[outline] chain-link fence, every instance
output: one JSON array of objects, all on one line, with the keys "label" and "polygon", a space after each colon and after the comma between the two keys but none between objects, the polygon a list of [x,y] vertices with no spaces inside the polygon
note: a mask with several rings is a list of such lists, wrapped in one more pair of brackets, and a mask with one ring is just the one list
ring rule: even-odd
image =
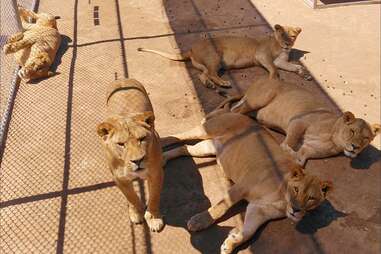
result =
[{"label": "chain-link fence", "polygon": [[[258,36],[270,33],[271,28],[250,0],[181,0],[127,0],[40,0],[39,11],[59,16],[58,29],[63,39],[54,64],[59,74],[34,84],[20,83],[15,100],[9,91],[16,68],[11,54],[1,66],[9,70],[1,81],[1,110],[6,112],[10,101],[13,108],[6,139],[6,146],[0,157],[0,253],[169,253],[218,253],[220,246],[232,227],[242,224],[242,216],[233,216],[204,231],[192,234],[186,230],[186,222],[190,217],[216,203],[226,188],[223,184],[223,174],[212,159],[180,159],[170,162],[165,169],[165,179],[161,199],[161,209],[167,225],[160,234],[151,233],[145,224],[135,225],[129,222],[126,199],[115,186],[105,164],[103,151],[95,131],[96,127],[105,117],[105,95],[107,85],[116,78],[129,77],[138,79],[145,85],[155,110],[157,132],[162,135],[180,132],[200,123],[203,113],[212,110],[223,98],[201,84],[198,78],[199,73],[188,64],[170,62],[165,59],[137,52],[138,47],[156,48],[168,51],[186,51],[195,40],[224,35]],[[353,253],[340,244],[341,240],[364,239],[353,237],[352,231],[335,222],[341,214],[328,204],[329,211],[313,215],[303,226],[316,234],[299,233],[289,221],[276,222],[262,230],[259,238],[254,236],[254,251],[266,253],[323,253],[326,248],[332,253]],[[343,158],[314,162],[323,174],[333,174],[327,168],[336,168],[336,174],[344,176],[341,185],[346,187],[349,178],[352,184],[367,182],[369,189],[366,198],[354,195],[351,200],[360,207],[375,206],[379,196],[374,190],[379,184],[376,167],[369,174],[353,173]],[[243,92],[252,81],[266,72],[260,68],[229,71],[225,76],[234,81],[236,90]],[[282,72],[282,76],[314,91],[325,98],[319,87],[313,81],[304,81],[292,73]],[[17,27],[15,18],[7,20],[10,25],[6,26],[2,16],[1,25],[14,30],[2,33],[2,44]],[[2,10],[15,14],[14,7],[1,0]],[[136,185],[137,192],[143,197],[147,194],[146,188]],[[376,236],[374,223],[368,223],[369,234]],[[354,251],[364,253],[364,249],[356,241]],[[17,2],[25,7],[32,8],[34,2]],[[249,248],[239,253],[252,253]],[[328,230],[319,230],[329,224]],[[353,180],[368,176],[361,181]]]},{"label": "chain-link fence", "polygon": [[[15,95],[17,87],[17,76],[18,68],[13,55],[5,55],[1,49],[0,56],[0,149],[2,146],[3,137],[9,118],[9,114]],[[36,8],[37,2],[34,0],[2,0],[0,8],[0,48],[4,48],[3,47],[9,37],[13,34],[22,30],[21,22],[17,10],[17,5],[20,5],[28,9],[32,10]]]}]

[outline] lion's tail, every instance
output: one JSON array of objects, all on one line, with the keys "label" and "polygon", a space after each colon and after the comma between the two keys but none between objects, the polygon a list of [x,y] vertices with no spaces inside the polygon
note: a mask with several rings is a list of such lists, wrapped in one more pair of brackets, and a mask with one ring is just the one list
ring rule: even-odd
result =
[{"label": "lion's tail", "polygon": [[141,48],[140,47],[136,50],[143,52],[150,52],[161,56],[174,61],[185,61],[189,59],[190,57],[190,53],[189,51],[184,53],[183,55],[177,53],[173,53],[173,54],[161,51],[149,49]]}]

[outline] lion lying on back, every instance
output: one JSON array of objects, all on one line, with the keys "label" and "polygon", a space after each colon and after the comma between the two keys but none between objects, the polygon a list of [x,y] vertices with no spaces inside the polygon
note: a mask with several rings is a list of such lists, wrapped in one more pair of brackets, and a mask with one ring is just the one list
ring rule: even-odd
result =
[{"label": "lion lying on back", "polygon": [[[22,20],[23,32],[16,33],[9,38],[3,49],[6,54],[15,53],[16,62],[22,67],[17,74],[24,80],[27,81],[39,78],[49,77],[55,74],[49,70],[54,61],[54,59],[61,42],[61,36],[57,30],[56,19],[53,15],[45,13],[40,13],[38,14],[20,7],[18,9],[21,20]],[[29,18],[34,19],[36,23],[29,23]]]},{"label": "lion lying on back", "polygon": [[151,52],[176,61],[184,61],[190,59],[194,67],[203,72],[198,76],[204,85],[214,87],[214,84],[224,87],[231,87],[230,82],[222,79],[218,76],[218,71],[222,68],[228,69],[248,67],[257,65],[261,65],[269,71],[271,78],[276,78],[278,74],[277,67],[288,71],[295,72],[307,79],[311,77],[305,73],[303,66],[288,62],[290,52],[298,35],[301,31],[301,28],[275,25],[273,35],[256,38],[227,36],[217,37],[212,40],[203,39],[195,43],[189,51],[185,52],[183,56],[176,54],[171,54],[155,50],[140,48],[137,51]]},{"label": "lion lying on back", "polygon": [[222,103],[212,115],[221,111],[229,111],[230,103],[237,99],[239,102],[232,106],[230,111],[245,114],[256,110],[256,117],[259,122],[269,127],[279,129],[286,133],[286,137],[281,146],[293,156],[300,165],[304,165],[307,159],[312,158],[320,158],[332,156],[342,152],[347,156],[353,158],[357,156],[380,132],[381,128],[380,124],[375,124],[371,125],[361,118],[357,118],[350,112],[345,112],[341,117],[333,112],[327,104],[313,93],[299,86],[277,80],[264,79],[254,82],[248,89],[243,97],[233,97]]},{"label": "lion lying on back", "polygon": [[230,253],[239,245],[249,239],[263,223],[270,220],[284,217],[288,217],[295,221],[301,220],[306,212],[315,208],[322,203],[331,187],[331,183],[322,181],[317,177],[305,173],[301,167],[292,161],[292,158],[282,151],[279,145],[267,131],[247,116],[233,113],[225,113],[209,119],[201,126],[187,132],[172,136],[166,139],[168,144],[179,141],[195,139],[201,139],[202,141],[193,146],[187,145],[179,147],[164,153],[165,161],[181,156],[193,156],[197,157],[216,156],[217,161],[225,173],[226,177],[234,183],[220,201],[207,210],[192,217],[188,222],[188,230],[197,231],[207,228],[224,215],[229,208],[242,199],[248,200],[248,204],[244,221],[243,228],[233,229],[225,240],[221,247],[221,253],[225,254]]}]

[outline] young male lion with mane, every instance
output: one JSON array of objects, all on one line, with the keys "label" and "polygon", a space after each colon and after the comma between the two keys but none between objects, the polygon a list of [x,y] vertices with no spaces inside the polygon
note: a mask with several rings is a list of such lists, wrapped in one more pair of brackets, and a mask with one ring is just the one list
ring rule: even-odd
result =
[{"label": "young male lion with mane", "polygon": [[[232,97],[224,101],[210,116],[221,111],[229,111],[244,114],[255,111],[257,120],[266,126],[280,130],[287,135],[281,147],[292,155],[300,165],[304,165],[309,158],[322,158],[332,156],[343,152],[347,156],[351,158],[355,157],[381,132],[381,128],[380,124],[370,124],[361,118],[357,118],[350,112],[346,112],[340,115],[333,111],[326,101],[312,92],[304,88],[291,83],[264,78],[253,83],[248,89],[243,96]],[[235,104],[234,105],[234,101],[239,101]]]},{"label": "young male lion with mane", "polygon": [[243,199],[249,201],[244,221],[243,228],[233,229],[221,247],[221,253],[225,254],[230,253],[239,245],[249,239],[263,223],[270,220],[284,217],[288,217],[295,221],[300,220],[306,212],[319,206],[325,199],[328,192],[331,188],[331,182],[321,181],[318,177],[308,174],[286,154],[272,136],[265,129],[248,117],[240,114],[232,113],[225,113],[208,118],[201,126],[186,132],[171,136],[163,140],[167,145],[179,141],[200,139],[204,140],[194,145],[186,145],[164,152],[165,161],[181,156],[192,156],[197,157],[216,156],[217,161],[225,173],[226,177],[234,183],[222,199],[209,209],[194,216],[188,221],[188,230],[197,231],[207,228],[223,215],[234,204]]},{"label": "young male lion with mane", "polygon": [[[105,151],[107,162],[117,186],[127,198],[129,205],[129,214],[130,220],[134,223],[141,223],[143,220],[143,215],[151,231],[160,231],[164,225],[159,209],[160,201],[160,194],[163,182],[162,153],[159,137],[155,130],[153,109],[144,86],[136,80],[132,79],[114,81],[109,87],[107,95],[107,119],[97,126],[97,132],[101,139]],[[146,211],[144,206],[134,190],[132,183],[134,179],[146,179],[148,184],[149,198]]]},{"label": "young male lion with mane", "polygon": [[190,50],[184,53],[183,56],[179,54],[171,54],[156,50],[142,48],[138,48],[138,51],[149,52],[154,53],[175,61],[180,61],[191,60],[193,66],[203,72],[199,76],[201,82],[206,86],[215,87],[215,84],[224,87],[231,87],[230,82],[222,79],[217,75],[220,69],[240,68],[260,65],[268,70],[271,78],[277,78],[278,74],[277,68],[297,73],[306,79],[310,79],[303,66],[288,62],[289,58],[289,54],[294,44],[297,37],[301,31],[301,28],[297,27],[282,26],[278,24],[274,26],[274,32],[269,36],[265,36],[257,38],[228,36],[215,37],[211,40],[207,39],[202,39],[193,44]]},{"label": "young male lion with mane", "polygon": [[[54,61],[56,54],[61,42],[61,36],[57,30],[56,17],[53,15],[46,13],[36,13],[19,6],[18,9],[19,14],[22,21],[23,32],[16,33],[9,38],[3,49],[5,54],[15,53],[15,57],[16,61],[21,67],[18,73],[19,77],[26,81],[53,76],[55,73],[49,70]],[[30,19],[35,20],[35,23],[30,23]]]}]

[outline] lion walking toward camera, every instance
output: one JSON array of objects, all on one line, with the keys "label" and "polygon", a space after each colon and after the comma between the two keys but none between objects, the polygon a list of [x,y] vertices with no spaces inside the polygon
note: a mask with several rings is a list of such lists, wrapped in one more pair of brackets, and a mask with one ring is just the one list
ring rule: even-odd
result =
[{"label": "lion walking toward camera", "polygon": [[[141,83],[133,79],[127,79],[125,80],[119,80],[112,83],[107,94],[107,118],[97,126],[97,132],[101,139],[105,152],[107,162],[116,184],[128,200],[130,220],[134,223],[141,223],[143,220],[143,215],[151,231],[159,231],[163,228],[164,224],[162,217],[159,210],[160,202],[160,195],[163,183],[162,152],[159,137],[154,127],[154,121],[155,119],[152,106],[145,89]],[[147,210],[133,189],[133,180],[140,179],[147,180],[149,195]]]},{"label": "lion walking toward camera", "polygon": [[[50,14],[44,13],[36,13],[19,6],[18,9],[21,20],[22,20],[23,32],[16,33],[9,38],[3,49],[6,54],[14,53],[16,61],[21,67],[18,73],[19,77],[26,81],[29,81],[35,79],[49,77],[54,75],[50,68],[54,61],[57,52],[61,42],[61,36],[57,30],[56,17]],[[30,19],[35,20],[35,23],[29,23]]]}]

